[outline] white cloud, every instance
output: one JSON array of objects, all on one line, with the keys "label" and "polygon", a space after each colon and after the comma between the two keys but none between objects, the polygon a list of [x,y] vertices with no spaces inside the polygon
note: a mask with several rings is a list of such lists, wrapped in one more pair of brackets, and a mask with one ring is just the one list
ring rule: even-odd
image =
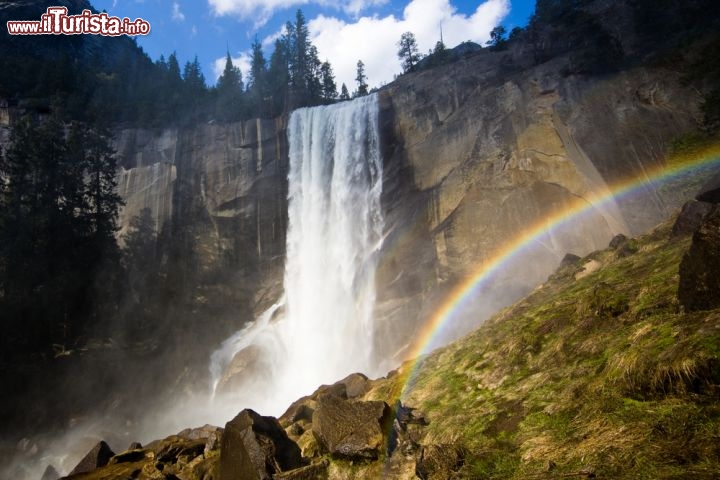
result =
[{"label": "white cloud", "polygon": [[182,22],[185,20],[185,16],[182,12],[180,8],[180,6],[178,2],[173,2],[172,8],[172,12],[171,16],[172,20],[178,22]]},{"label": "white cloud", "polygon": [[257,27],[263,25],[277,11],[308,4],[313,4],[325,7],[329,7],[341,10],[355,17],[368,8],[386,4],[389,0],[273,0],[207,0],[214,14],[219,16],[228,15],[235,15],[243,19],[252,19]]},{"label": "white cloud", "polygon": [[[243,82],[247,82],[248,74],[250,70],[251,62],[251,57],[249,52],[240,52],[239,56],[235,57],[231,56],[232,61],[234,66],[239,68],[242,72]],[[213,72],[214,76],[213,81],[216,82],[224,70],[226,62],[226,56],[224,56],[213,60]]]},{"label": "white cloud", "polygon": [[480,4],[470,16],[458,13],[448,0],[413,0],[406,6],[401,19],[392,15],[384,17],[362,17],[351,23],[333,17],[319,16],[308,23],[313,44],[317,46],[321,61],[328,59],[333,66],[338,87],[344,82],[352,93],[355,88],[356,65],[359,58],[364,62],[369,86],[379,86],[392,81],[395,75],[401,72],[400,62],[397,56],[397,43],[402,33],[409,31],[415,35],[420,53],[427,53],[439,39],[441,24],[445,43],[449,48],[469,39],[483,44],[489,37],[489,33],[509,12],[509,0],[488,0]]}]

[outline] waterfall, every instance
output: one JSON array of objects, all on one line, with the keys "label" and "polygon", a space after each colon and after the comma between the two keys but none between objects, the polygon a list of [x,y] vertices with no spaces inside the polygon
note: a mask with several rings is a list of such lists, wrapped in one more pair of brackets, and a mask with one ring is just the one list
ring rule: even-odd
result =
[{"label": "waterfall", "polygon": [[248,383],[237,394],[246,406],[257,409],[265,414],[280,414],[293,400],[310,393],[320,385],[336,381],[353,372],[373,373],[373,312],[375,300],[374,278],[378,252],[381,246],[383,222],[380,198],[382,185],[382,161],[379,151],[377,95],[372,95],[334,105],[300,109],[292,113],[289,122],[288,228],[283,298],[254,322],[224,342],[211,358],[213,389],[236,353],[253,345],[262,352],[255,372],[242,372]]}]

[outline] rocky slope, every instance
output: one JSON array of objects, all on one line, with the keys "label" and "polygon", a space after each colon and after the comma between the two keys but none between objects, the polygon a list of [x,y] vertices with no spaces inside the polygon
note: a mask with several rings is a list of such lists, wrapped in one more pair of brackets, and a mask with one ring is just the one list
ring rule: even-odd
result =
[{"label": "rocky slope", "polygon": [[717,305],[709,307],[703,301],[719,298],[718,285],[713,284],[697,297],[678,297],[678,284],[707,277],[709,270],[693,262],[698,255],[717,263],[720,253],[720,211],[717,205],[703,205],[704,217],[686,211],[676,223],[666,222],[649,234],[633,239],[617,236],[610,247],[564,265],[530,295],[496,315],[471,335],[374,381],[357,373],[294,402],[278,420],[245,409],[223,428],[204,426],[115,455],[101,442],[80,462],[72,479],[270,479],[300,479],[601,478],[628,479],[715,478],[720,470],[719,350],[720,314]]}]

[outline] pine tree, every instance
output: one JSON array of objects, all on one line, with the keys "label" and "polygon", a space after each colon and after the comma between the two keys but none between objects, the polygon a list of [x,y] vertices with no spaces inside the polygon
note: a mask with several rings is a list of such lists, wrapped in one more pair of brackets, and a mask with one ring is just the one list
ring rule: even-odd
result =
[{"label": "pine tree", "polygon": [[97,309],[98,292],[95,280],[100,270],[108,270],[117,259],[117,248],[114,237],[118,210],[121,200],[115,192],[115,165],[108,136],[85,125],[74,124],[67,135],[65,126],[57,117],[52,116],[37,126],[25,118],[12,131],[9,146],[1,162],[3,184],[0,217],[0,266],[0,308],[17,323],[15,332],[19,345],[25,344],[31,348],[47,348],[51,342],[61,343],[77,337]]},{"label": "pine tree", "polygon": [[344,84],[346,83],[342,83],[340,96],[340,100],[348,100],[350,99],[350,95],[346,85]]},{"label": "pine tree", "polygon": [[416,39],[413,33],[408,31],[402,34],[400,40],[397,44],[399,48],[397,55],[402,62],[403,73],[407,73],[413,70],[420,58]]},{"label": "pine tree", "polygon": [[506,45],[506,38],[505,40],[506,31],[505,27],[501,26],[494,27],[490,33],[490,39],[485,43],[493,50],[502,50]]},{"label": "pine tree", "polygon": [[337,94],[337,88],[332,67],[328,61],[326,61],[321,65],[322,87],[322,95],[323,99],[327,102],[336,100]]},{"label": "pine tree", "polygon": [[276,40],[274,50],[270,60],[270,65],[268,71],[268,88],[271,99],[270,112],[270,116],[276,116],[282,113],[288,105],[289,101],[290,73],[290,48],[291,38],[287,35]]},{"label": "pine tree", "polygon": [[216,114],[222,120],[227,122],[238,120],[244,116],[243,105],[243,83],[241,70],[233,65],[232,59],[229,52],[227,52],[224,71],[218,79],[217,86],[217,95]]},{"label": "pine tree", "polygon": [[254,116],[261,117],[267,112],[264,106],[268,91],[268,74],[267,67],[261,44],[256,36],[252,46],[250,77],[248,81],[248,88],[251,99],[252,99],[253,111]]},{"label": "pine tree", "polygon": [[207,96],[207,87],[204,75],[197,56],[195,56],[193,62],[186,62],[183,72],[183,87],[185,106],[188,110],[188,118],[191,122],[196,121],[203,116],[202,108],[205,104]]},{"label": "pine tree", "polygon": [[364,64],[362,60],[358,60],[356,74],[357,90],[354,95],[356,97],[364,96],[368,94],[367,77],[365,73]]},{"label": "pine tree", "polygon": [[143,208],[137,216],[131,219],[128,231],[123,237],[124,247],[122,253],[123,263],[127,274],[128,302],[128,309],[126,322],[131,327],[130,332],[148,327],[152,321],[156,322],[162,313],[156,311],[160,303],[159,294],[162,289],[161,266],[158,251],[158,237],[152,211],[148,208]]}]

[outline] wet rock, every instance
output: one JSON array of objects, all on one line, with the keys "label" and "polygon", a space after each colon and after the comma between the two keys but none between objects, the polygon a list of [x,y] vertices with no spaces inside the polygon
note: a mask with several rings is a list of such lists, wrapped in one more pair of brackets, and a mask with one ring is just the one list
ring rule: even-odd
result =
[{"label": "wet rock", "polygon": [[705,218],[694,234],[690,248],[681,261],[679,273],[680,277],[678,291],[678,298],[681,305],[688,311],[707,310],[720,307],[720,255],[720,206],[715,206]]},{"label": "wet rock", "polygon": [[58,473],[52,465],[48,465],[45,470],[41,478],[41,480],[57,480],[61,477],[59,473]]},{"label": "wet rock", "polygon": [[672,236],[688,235],[693,233],[700,225],[703,219],[712,209],[712,204],[705,202],[691,200],[683,205],[681,211],[672,228]]},{"label": "wet rock", "polygon": [[254,345],[250,345],[236,353],[225,370],[216,387],[217,393],[229,393],[239,390],[248,377],[248,372],[258,372],[261,367],[261,361],[262,353],[260,348]]},{"label": "wet rock", "polygon": [[715,203],[720,203],[720,172],[718,172],[701,188],[700,192],[696,197],[696,199],[704,202]]},{"label": "wet rock", "polygon": [[220,480],[251,479],[269,480],[275,474],[303,466],[300,449],[295,443],[291,441],[277,420],[272,417],[264,417],[251,410],[247,409],[241,412],[234,419],[227,423],[221,441],[220,466]]},{"label": "wet rock", "polygon": [[415,409],[404,405],[398,400],[394,406],[394,412],[393,427],[387,442],[387,451],[388,455],[392,455],[398,449],[403,456],[414,455],[419,448],[418,440],[420,437],[420,430],[428,424],[423,415]]},{"label": "wet rock", "polygon": [[385,424],[391,420],[390,408],[385,402],[377,401],[353,401],[330,395],[321,395],[317,401],[317,408],[313,415],[312,424],[312,430],[317,440],[322,452],[326,452],[338,458],[353,459],[377,459],[384,445],[383,433]]},{"label": "wet rock", "polygon": [[115,455],[106,442],[101,441],[95,445],[77,465],[70,473],[71,476],[76,474],[90,472],[96,469],[107,465],[111,458]]},{"label": "wet rock", "polygon": [[420,451],[416,460],[415,474],[422,480],[448,480],[454,477],[454,473],[458,471],[463,465],[464,453],[463,449],[455,445],[445,444],[433,445],[423,446]]}]

